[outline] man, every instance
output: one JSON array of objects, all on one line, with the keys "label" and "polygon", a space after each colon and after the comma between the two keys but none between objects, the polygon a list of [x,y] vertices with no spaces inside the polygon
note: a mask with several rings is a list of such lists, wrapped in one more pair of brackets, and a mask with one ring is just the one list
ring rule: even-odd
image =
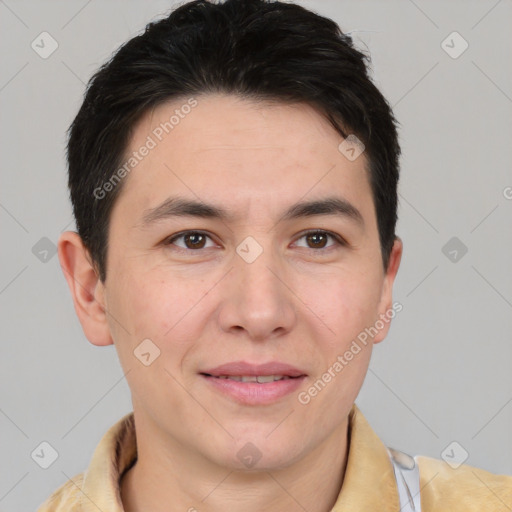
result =
[{"label": "man", "polygon": [[392,289],[402,253],[402,242],[395,235],[399,149],[395,119],[385,99],[369,79],[364,58],[333,22],[292,4],[254,0],[229,0],[220,4],[199,1],[187,3],[125,44],[91,80],[82,106],[71,127],[68,149],[69,184],[78,233],[65,232],[59,242],[59,256],[84,333],[93,345],[115,345],[132,394],[133,411],[111,428],[97,447],[88,470],[66,483],[43,504],[39,511],[159,512],[164,511],[398,511],[511,510],[512,478],[465,466],[454,470],[444,462],[388,450],[372,430],[354,402],[363,383],[374,344],[383,340],[400,305],[392,300]]}]

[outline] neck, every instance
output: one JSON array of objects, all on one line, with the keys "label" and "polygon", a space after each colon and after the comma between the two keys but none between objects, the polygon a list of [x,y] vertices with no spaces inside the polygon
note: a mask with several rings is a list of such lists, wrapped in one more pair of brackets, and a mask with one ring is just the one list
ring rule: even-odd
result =
[{"label": "neck", "polygon": [[176,510],[192,512],[218,512],[228,510],[235,512],[259,512],[263,510],[270,512],[286,510],[292,512],[328,512],[332,509],[342,487],[348,454],[348,417],[345,422],[334,431],[321,444],[298,461],[284,468],[258,472],[241,471],[219,466],[215,464],[177,442],[172,444],[151,432],[137,429],[137,462],[123,477],[120,484],[121,496],[125,512],[141,512],[148,509],[157,512]]}]

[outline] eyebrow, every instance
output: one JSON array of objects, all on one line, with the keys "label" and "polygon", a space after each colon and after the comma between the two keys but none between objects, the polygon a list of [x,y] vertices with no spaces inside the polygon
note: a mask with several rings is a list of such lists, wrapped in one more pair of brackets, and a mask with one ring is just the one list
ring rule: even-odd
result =
[{"label": "eyebrow", "polygon": [[[194,200],[177,197],[170,197],[154,208],[145,211],[140,226],[145,229],[151,225],[173,217],[191,217],[217,219],[226,222],[234,221],[234,215],[222,207]],[[345,199],[338,197],[328,197],[320,200],[301,201],[293,205],[280,217],[279,222],[320,215],[336,215],[344,217],[364,227],[364,218],[358,209]]]}]

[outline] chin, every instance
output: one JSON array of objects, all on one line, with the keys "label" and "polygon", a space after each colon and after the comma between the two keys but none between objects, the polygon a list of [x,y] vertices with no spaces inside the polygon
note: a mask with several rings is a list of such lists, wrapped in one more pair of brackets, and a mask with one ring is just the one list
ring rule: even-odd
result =
[{"label": "chin", "polygon": [[236,457],[235,462],[238,469],[242,470],[255,472],[260,471],[274,471],[286,468],[296,461],[300,456],[297,447],[297,443],[292,443],[289,437],[285,440],[276,439],[271,442],[263,436],[257,441],[249,441],[239,444],[236,451]]}]

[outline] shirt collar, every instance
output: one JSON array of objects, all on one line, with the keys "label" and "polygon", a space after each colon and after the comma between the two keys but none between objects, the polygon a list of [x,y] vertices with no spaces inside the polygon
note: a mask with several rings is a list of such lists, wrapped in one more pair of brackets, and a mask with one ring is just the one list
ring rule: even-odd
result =
[{"label": "shirt collar", "polygon": [[137,453],[134,415],[132,411],[123,417],[107,431],[94,451],[90,464],[84,475],[82,490],[82,507],[84,512],[96,512],[100,510],[108,510],[112,512],[124,512],[121,499],[119,483],[123,474],[136,461]]},{"label": "shirt collar", "polygon": [[[393,467],[385,446],[370,426],[358,407],[354,403],[349,415],[349,430],[348,435],[349,445],[347,465],[342,488],[331,512],[379,510],[381,512],[392,512],[399,509],[399,501]],[[114,512],[124,512],[120,495],[119,482],[124,472],[130,468],[136,460],[137,453],[134,417],[133,412],[126,415],[110,428],[101,440],[94,452],[88,469],[85,473],[82,490],[82,507],[84,512],[95,512],[99,509]]]},{"label": "shirt collar", "polygon": [[331,512],[340,512],[348,510],[355,512],[373,510],[378,510],[382,512],[393,512],[400,509],[399,499],[393,466],[386,447],[373,430],[358,407],[354,403],[349,416],[349,448],[347,465],[342,487],[337,500]]}]

